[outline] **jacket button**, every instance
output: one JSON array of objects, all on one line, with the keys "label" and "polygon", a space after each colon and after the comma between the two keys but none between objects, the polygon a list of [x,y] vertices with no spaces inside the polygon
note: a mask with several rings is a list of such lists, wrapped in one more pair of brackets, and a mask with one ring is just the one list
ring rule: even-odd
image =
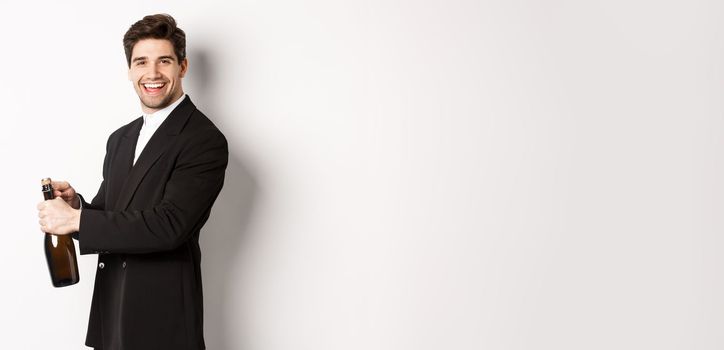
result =
[{"label": "jacket button", "polygon": [[127,265],[128,264],[124,261],[122,264],[122,267],[125,269]]},{"label": "jacket button", "polygon": [[105,267],[105,264],[102,262],[100,262],[98,266],[101,270],[102,269]]}]

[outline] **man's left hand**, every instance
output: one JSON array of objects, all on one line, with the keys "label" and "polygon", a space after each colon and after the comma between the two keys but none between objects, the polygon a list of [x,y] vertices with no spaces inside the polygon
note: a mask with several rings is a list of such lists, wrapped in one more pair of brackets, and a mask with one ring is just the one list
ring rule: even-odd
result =
[{"label": "man's left hand", "polygon": [[60,197],[56,197],[55,199],[42,201],[37,205],[40,227],[41,231],[52,234],[59,235],[67,235],[79,231],[80,215],[81,210],[73,208]]}]

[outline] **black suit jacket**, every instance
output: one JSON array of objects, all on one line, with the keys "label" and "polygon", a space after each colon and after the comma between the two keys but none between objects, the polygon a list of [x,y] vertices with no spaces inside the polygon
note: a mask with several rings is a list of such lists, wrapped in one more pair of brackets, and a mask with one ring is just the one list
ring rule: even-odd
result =
[{"label": "black suit jacket", "polygon": [[222,187],[228,159],[227,140],[211,121],[186,96],[159,127],[133,165],[134,152],[143,119],[139,118],[115,131],[108,139],[103,169],[103,181],[97,194],[90,203],[83,201],[78,238],[81,254],[99,254],[86,345],[102,350],[205,350],[203,335],[203,310],[199,239],[199,234]]}]

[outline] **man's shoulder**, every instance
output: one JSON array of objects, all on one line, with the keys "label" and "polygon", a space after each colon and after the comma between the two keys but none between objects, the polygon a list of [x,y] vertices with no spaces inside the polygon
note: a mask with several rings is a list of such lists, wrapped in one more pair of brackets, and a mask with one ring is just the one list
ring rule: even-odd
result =
[{"label": "man's shoulder", "polygon": [[215,134],[221,137],[225,137],[221,131],[203,112],[196,108],[191,114],[187,124],[184,128],[182,133],[189,134]]},{"label": "man's shoulder", "polygon": [[114,140],[118,140],[124,135],[130,134],[133,127],[138,128],[142,122],[143,117],[138,117],[132,121],[120,127],[111,133],[108,138],[108,143],[110,143]]},{"label": "man's shoulder", "polygon": [[120,127],[113,132],[112,132],[110,136],[111,138],[121,136],[128,133],[133,127],[139,125],[137,124],[142,123],[143,117],[138,117],[132,121]]}]

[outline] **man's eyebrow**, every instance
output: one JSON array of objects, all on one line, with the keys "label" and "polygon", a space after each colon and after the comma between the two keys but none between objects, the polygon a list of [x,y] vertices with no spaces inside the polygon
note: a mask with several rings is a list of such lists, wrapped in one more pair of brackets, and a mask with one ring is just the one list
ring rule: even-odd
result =
[{"label": "man's eyebrow", "polygon": [[[136,57],[132,59],[132,62],[134,62],[142,60],[147,60],[147,57],[145,56],[139,56],[141,57]],[[174,60],[176,59],[172,56],[159,56],[158,59],[167,59]]]}]

